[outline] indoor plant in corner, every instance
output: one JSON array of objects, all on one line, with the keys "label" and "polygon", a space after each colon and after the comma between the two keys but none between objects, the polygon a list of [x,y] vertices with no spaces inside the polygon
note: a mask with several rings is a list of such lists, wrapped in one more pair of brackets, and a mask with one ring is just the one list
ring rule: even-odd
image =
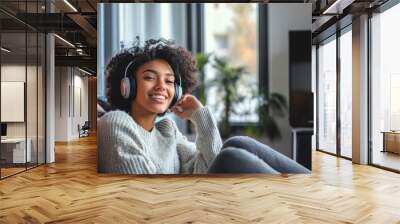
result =
[{"label": "indoor plant in corner", "polygon": [[270,94],[259,93],[257,97],[258,99],[258,105],[257,112],[259,116],[259,124],[255,127],[250,127],[245,130],[245,133],[249,135],[254,135],[258,137],[266,136],[268,138],[272,141],[276,140],[281,138],[281,133],[279,127],[277,123],[276,118],[283,118],[288,108],[287,100],[282,94],[274,92]]}]

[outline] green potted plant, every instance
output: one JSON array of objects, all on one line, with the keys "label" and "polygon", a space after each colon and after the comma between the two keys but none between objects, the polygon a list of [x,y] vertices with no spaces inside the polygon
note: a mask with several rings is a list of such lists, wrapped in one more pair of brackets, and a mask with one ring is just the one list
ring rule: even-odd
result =
[{"label": "green potted plant", "polygon": [[246,72],[245,67],[241,66],[236,67],[229,64],[226,58],[214,57],[214,61],[213,66],[216,70],[216,76],[212,81],[210,85],[214,85],[217,86],[218,91],[222,93],[223,112],[221,121],[219,123],[220,130],[222,138],[227,138],[231,132],[231,126],[229,122],[229,118],[231,117],[231,114],[237,114],[237,112],[233,106],[233,104],[241,101],[245,98],[240,95],[237,89],[238,84],[242,77]]},{"label": "green potted plant", "polygon": [[286,98],[282,94],[278,93],[273,93],[269,94],[259,93],[257,97],[259,102],[258,101],[258,105],[257,112],[259,116],[259,122],[257,126],[253,127],[248,127],[245,132],[246,134],[251,135],[255,135],[259,137],[264,135],[272,141],[276,140],[281,138],[281,133],[277,123],[276,118],[283,118],[288,108],[288,104]]}]

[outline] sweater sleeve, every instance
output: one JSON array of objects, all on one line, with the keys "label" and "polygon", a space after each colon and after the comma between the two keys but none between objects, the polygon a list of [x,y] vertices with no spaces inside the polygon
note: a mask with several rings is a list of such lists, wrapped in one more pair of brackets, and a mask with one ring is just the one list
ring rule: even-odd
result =
[{"label": "sweater sleeve", "polygon": [[211,113],[207,107],[203,107],[197,111],[193,113],[189,119],[194,123],[196,130],[196,134],[197,134],[195,143],[188,141],[186,137],[180,133],[176,127],[177,139],[177,148],[181,163],[181,173],[206,173],[211,163],[218,154],[222,146],[222,141],[215,121]]},{"label": "sweater sleeve", "polygon": [[156,173],[156,168],[155,166],[146,154],[143,144],[141,142],[137,132],[132,124],[130,116],[124,112],[120,111],[114,111],[106,114],[99,120],[97,132],[98,132],[98,172],[105,173],[134,174],[151,174]]}]

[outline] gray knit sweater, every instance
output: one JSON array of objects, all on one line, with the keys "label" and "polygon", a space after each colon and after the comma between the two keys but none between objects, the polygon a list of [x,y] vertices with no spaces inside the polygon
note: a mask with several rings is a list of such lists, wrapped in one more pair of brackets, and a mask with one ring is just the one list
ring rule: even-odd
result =
[{"label": "gray knit sweater", "polygon": [[121,111],[113,111],[106,114],[99,120],[97,129],[98,135],[97,141],[98,149],[98,172],[105,173],[136,174],[167,174],[190,173],[205,173],[213,160],[219,152],[222,146],[222,141],[214,119],[211,113],[207,107],[203,107],[192,114],[189,118],[195,125],[197,135],[195,143],[188,141],[184,135],[179,131],[174,121],[167,118],[156,123],[154,128],[150,131],[146,130],[139,125],[134,120],[128,113]]}]

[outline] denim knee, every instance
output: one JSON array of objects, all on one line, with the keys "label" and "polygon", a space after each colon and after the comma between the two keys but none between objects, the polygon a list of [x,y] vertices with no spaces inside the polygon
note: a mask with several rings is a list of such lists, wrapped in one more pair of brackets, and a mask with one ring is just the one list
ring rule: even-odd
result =
[{"label": "denim knee", "polygon": [[231,147],[238,147],[238,145],[242,142],[249,141],[247,140],[251,138],[247,136],[234,136],[229,138],[223,143],[223,144],[222,148]]},{"label": "denim knee", "polygon": [[224,148],[224,150],[223,150],[218,154],[217,159],[225,161],[231,161],[235,158],[238,157],[237,152],[238,149],[230,147],[226,147],[228,148]]},{"label": "denim knee", "polygon": [[240,148],[230,147],[226,147],[228,148],[223,149],[219,154],[214,160],[211,165],[208,171],[210,173],[257,173],[274,174],[278,174],[278,172],[272,168],[262,160],[258,157],[256,155],[252,154],[247,151]]}]

